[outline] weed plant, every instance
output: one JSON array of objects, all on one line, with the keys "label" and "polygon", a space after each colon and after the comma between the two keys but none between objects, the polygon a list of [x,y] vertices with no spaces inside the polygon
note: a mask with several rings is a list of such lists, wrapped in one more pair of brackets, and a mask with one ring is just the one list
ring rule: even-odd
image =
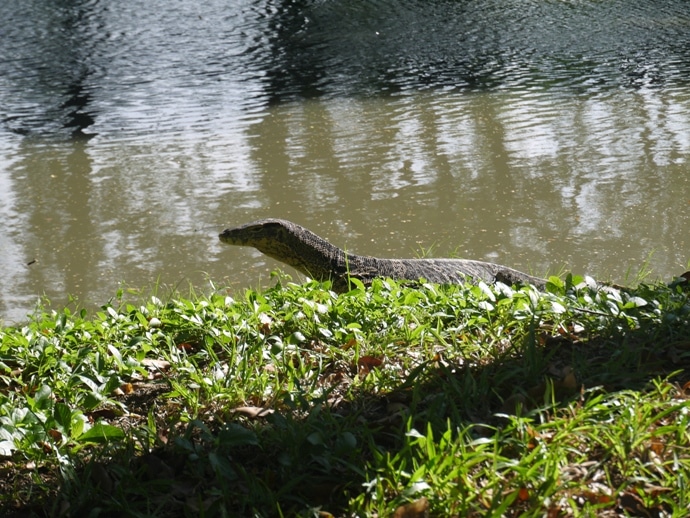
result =
[{"label": "weed plant", "polygon": [[273,289],[235,294],[216,288],[211,295],[173,296],[165,303],[154,296],[138,304],[124,302],[121,293],[98,313],[39,310],[26,325],[0,329],[0,516],[484,516],[687,516],[690,512],[690,306],[685,283],[644,285],[629,290],[597,286],[591,280],[551,277],[546,294],[529,287],[406,285],[383,279],[366,288],[354,280],[350,292],[337,296],[325,283],[293,284],[284,276]]}]

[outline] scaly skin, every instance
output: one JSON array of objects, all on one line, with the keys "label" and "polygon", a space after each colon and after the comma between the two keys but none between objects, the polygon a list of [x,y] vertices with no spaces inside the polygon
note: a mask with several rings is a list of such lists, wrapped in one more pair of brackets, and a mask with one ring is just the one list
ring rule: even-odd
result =
[{"label": "scaly skin", "polygon": [[348,277],[358,279],[368,285],[375,277],[388,277],[398,280],[417,281],[421,279],[436,283],[455,284],[481,280],[489,284],[500,282],[508,285],[530,284],[541,290],[545,290],[546,280],[497,264],[479,261],[456,259],[386,259],[350,254],[332,245],[312,232],[292,222],[279,219],[264,219],[223,231],[218,237],[223,243],[241,246],[250,246],[275,259],[291,266],[310,277],[319,280],[331,280],[334,291],[342,292],[348,290]]}]

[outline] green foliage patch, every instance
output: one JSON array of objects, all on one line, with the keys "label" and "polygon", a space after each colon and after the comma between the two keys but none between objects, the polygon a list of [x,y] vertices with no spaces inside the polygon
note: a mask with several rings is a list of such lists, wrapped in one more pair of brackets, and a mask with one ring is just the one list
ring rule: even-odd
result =
[{"label": "green foliage patch", "polygon": [[320,516],[492,516],[631,515],[682,516],[690,513],[690,307],[685,283],[645,285],[630,289],[596,286],[590,279],[551,277],[546,294],[529,287],[406,285],[383,279],[366,288],[354,280],[351,291],[338,296],[321,283],[293,284],[283,277],[274,289],[233,294],[216,288],[211,295],[172,296],[166,303],[154,297],[136,305],[117,298],[94,315],[66,310],[37,312],[26,325],[0,329],[0,515],[74,516]]}]

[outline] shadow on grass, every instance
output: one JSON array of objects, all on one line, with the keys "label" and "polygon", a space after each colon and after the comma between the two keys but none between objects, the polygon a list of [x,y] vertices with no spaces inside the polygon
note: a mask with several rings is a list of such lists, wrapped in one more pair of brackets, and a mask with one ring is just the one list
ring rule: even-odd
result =
[{"label": "shadow on grass", "polygon": [[[441,438],[448,430],[463,430],[475,438],[489,437],[506,423],[507,415],[524,414],[536,409],[556,410],[595,394],[646,390],[654,380],[668,379],[682,388],[690,381],[690,328],[686,319],[663,314],[653,323],[642,320],[632,329],[614,320],[595,334],[567,325],[542,322],[512,341],[506,341],[490,361],[472,360],[439,352],[432,360],[423,361],[383,391],[379,379],[382,360],[364,359],[353,365],[323,371],[324,393],[315,400],[294,389],[269,409],[258,405],[231,409],[211,403],[203,415],[185,424],[175,420],[175,401],[160,398],[168,385],[153,386],[149,392],[122,397],[132,415],[151,416],[146,438],[133,431],[130,446],[110,453],[107,447],[72,473],[67,467],[62,473],[62,487],[49,489],[50,501],[43,499],[22,508],[4,511],[10,516],[244,516],[343,515],[354,497],[364,501],[373,487],[377,469],[406,448],[411,430]],[[390,487],[391,499],[398,496],[396,487]]]}]

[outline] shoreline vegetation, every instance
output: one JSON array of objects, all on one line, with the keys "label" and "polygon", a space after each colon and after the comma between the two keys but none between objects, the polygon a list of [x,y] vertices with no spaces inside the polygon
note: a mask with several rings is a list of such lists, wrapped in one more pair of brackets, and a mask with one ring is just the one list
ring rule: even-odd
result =
[{"label": "shoreline vegetation", "polygon": [[138,303],[125,302],[121,291],[99,312],[38,310],[26,324],[0,328],[0,516],[359,516],[409,518],[428,516],[686,516],[690,511],[690,306],[687,282],[643,284],[619,291],[576,276],[550,277],[545,294],[531,287],[407,285],[380,278],[367,288],[354,279],[349,292],[336,296],[326,283],[293,284],[284,274],[276,274],[276,286],[265,290],[230,291],[214,287],[211,295],[172,295],[165,300],[152,296]]}]

